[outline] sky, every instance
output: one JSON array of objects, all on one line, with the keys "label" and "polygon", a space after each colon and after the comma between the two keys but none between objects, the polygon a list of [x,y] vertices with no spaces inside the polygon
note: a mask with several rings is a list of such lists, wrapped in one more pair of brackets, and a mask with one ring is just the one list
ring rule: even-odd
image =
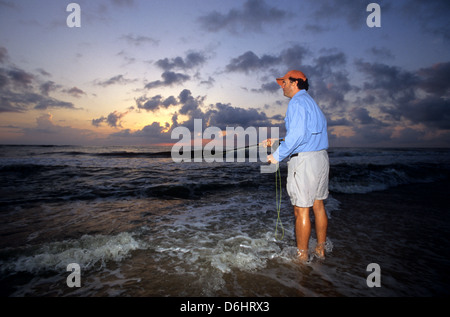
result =
[{"label": "sky", "polygon": [[[284,130],[284,118],[289,100],[283,94],[275,79],[294,69],[304,71],[310,85],[308,92],[316,101],[327,118],[330,147],[450,147],[450,2],[446,0],[416,0],[374,1],[380,10],[366,9],[371,1],[351,0],[168,0],[164,1],[128,0],[65,1],[61,0],[0,0],[0,144],[111,145],[145,145],[170,144],[179,141],[171,138],[172,130],[180,125],[193,131],[193,119],[201,119],[204,127],[279,127],[282,135]],[[77,4],[79,9],[67,8],[72,3]]]}]

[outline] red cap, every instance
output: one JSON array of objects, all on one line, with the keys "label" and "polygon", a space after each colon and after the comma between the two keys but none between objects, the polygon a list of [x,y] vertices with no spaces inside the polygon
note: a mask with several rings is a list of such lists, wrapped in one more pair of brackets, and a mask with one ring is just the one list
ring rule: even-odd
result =
[{"label": "red cap", "polygon": [[283,80],[291,78],[300,79],[306,81],[307,78],[303,72],[296,70],[292,70],[287,73],[286,74],[284,77],[278,78],[276,80],[279,85],[282,86]]}]

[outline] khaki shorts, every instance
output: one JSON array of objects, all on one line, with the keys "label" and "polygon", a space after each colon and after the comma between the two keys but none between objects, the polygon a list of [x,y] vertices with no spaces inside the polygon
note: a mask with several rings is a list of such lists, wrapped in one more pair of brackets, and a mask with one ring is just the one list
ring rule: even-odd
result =
[{"label": "khaki shorts", "polygon": [[323,200],[328,197],[329,167],[329,162],[327,150],[322,150],[320,151],[298,153],[298,156],[292,157],[288,162],[287,190],[292,204],[299,207],[312,207],[315,200]]}]

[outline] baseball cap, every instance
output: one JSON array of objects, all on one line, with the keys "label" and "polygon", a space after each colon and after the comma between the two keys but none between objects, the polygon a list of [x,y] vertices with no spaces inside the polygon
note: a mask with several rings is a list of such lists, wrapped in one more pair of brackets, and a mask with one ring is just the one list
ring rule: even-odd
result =
[{"label": "baseball cap", "polygon": [[277,78],[276,80],[279,85],[282,86],[282,84],[283,80],[288,79],[291,77],[293,78],[300,79],[306,81],[307,78],[303,72],[296,70],[291,70],[282,77],[281,78]]}]

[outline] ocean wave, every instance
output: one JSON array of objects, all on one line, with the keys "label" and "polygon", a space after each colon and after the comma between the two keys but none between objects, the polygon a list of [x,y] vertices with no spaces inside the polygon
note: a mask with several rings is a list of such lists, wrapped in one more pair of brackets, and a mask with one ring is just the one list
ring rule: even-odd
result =
[{"label": "ocean wave", "polygon": [[331,191],[342,193],[355,194],[360,194],[378,191],[386,190],[390,188],[402,185],[412,184],[433,182],[445,179],[450,177],[450,168],[441,165],[431,164],[417,164],[413,165],[407,164],[391,164],[387,165],[367,164],[348,164],[345,163],[333,165],[330,170],[330,179],[329,186]]},{"label": "ocean wave", "polygon": [[0,260],[0,271],[2,274],[19,272],[38,273],[46,271],[52,271],[65,272],[67,265],[71,263],[77,263],[84,269],[97,267],[101,268],[109,261],[120,261],[129,256],[133,250],[142,249],[146,247],[142,241],[135,239],[131,233],[123,232],[116,235],[84,235],[78,239],[74,239],[57,242],[51,242],[38,246],[30,246],[13,250],[2,250],[0,254],[0,258],[8,257],[6,260]]}]

